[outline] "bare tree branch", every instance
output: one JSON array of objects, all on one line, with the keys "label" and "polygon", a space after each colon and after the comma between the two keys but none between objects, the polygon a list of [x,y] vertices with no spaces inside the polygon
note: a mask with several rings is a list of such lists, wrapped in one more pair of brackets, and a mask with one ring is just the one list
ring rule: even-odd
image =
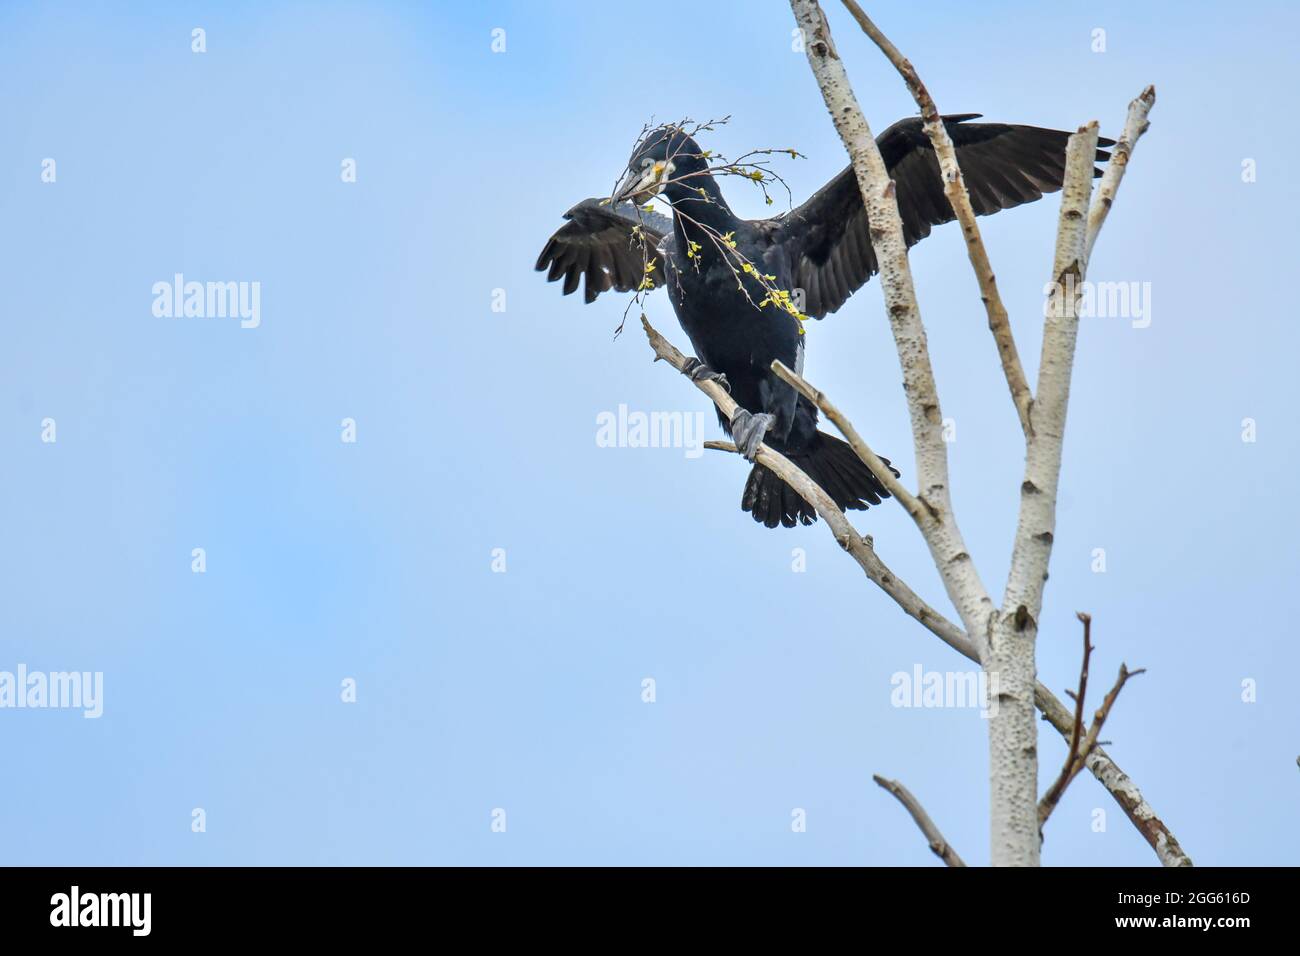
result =
[{"label": "bare tree branch", "polygon": [[[911,415],[922,498],[937,520],[921,527],[942,578],[970,636],[981,645],[981,662],[991,681],[997,680],[999,705],[989,722],[992,862],[996,865],[1038,866],[1036,770],[1036,728],[1033,718],[1034,663],[1032,633],[1025,635],[1020,610],[1016,614],[1018,639],[992,641],[999,620],[956,526],[949,498],[947,452],[940,428],[942,416],[908,261],[892,182],[833,45],[828,24],[816,0],[790,0],[804,39],[804,49],[831,116],[850,154],[866,210],[882,288],[903,371],[905,391]],[[1079,201],[1077,160],[1072,168],[1067,162],[1065,196]],[[1087,216],[1087,188],[1082,193],[1082,216]],[[1062,220],[1069,218],[1067,207],[1063,207]]]},{"label": "bare tree branch", "polygon": [[1156,99],[1155,87],[1149,85],[1129,104],[1125,125],[1119,140],[1112,150],[1112,154],[1100,182],[1089,213],[1084,257],[1085,263],[1090,259],[1097,236],[1108,215],[1134,149],[1139,138],[1149,127],[1148,115]]},{"label": "bare tree branch", "polygon": [[993,334],[1007,383],[1026,439],[1032,434],[1030,411],[1033,399],[1012,333],[1006,309],[1001,299],[996,280],[958,163],[955,150],[932,97],[911,63],[878,28],[854,0],[842,0],[845,6],[866,33],[899,71],[921,112],[925,130],[933,145],[943,178],[945,194],[962,228],[970,261],[978,282],[990,330]]},{"label": "bare tree branch", "polygon": [[[1191,862],[1172,833],[1142,796],[1140,790],[1099,746],[1087,756],[1086,764],[1099,782],[1103,784],[1156,853],[1163,864],[1170,866],[1189,866]],[[848,419],[825,394],[778,362],[773,367],[775,373],[812,401],[840,431],[862,459],[882,481],[896,495],[898,480],[879,461]],[[896,582],[907,596],[892,595],[908,613],[960,653],[978,663],[973,644],[957,626],[927,606],[904,584]],[[1072,718],[1063,704],[1045,685],[1036,682],[1034,691],[1035,705],[1070,745],[1070,753],[1076,752],[1082,731],[1082,705],[1077,703],[1086,687],[1086,671],[1082,679],[1081,693],[1076,698],[1076,712]],[[705,447],[720,447],[728,451],[735,451],[730,443],[708,442]]]},{"label": "bare tree branch", "polygon": [[[962,629],[924,601],[880,560],[870,540],[859,535],[833,501],[794,464],[762,445],[759,459],[817,509],[838,543],[857,561],[868,578],[886,592],[905,612],[950,647],[968,659],[979,663],[977,648]],[[1166,866],[1189,866],[1192,862],[1133,782],[1098,746],[1086,760],[1088,768],[1110,793]],[[1042,683],[1035,684],[1035,703],[1046,719],[1069,743],[1076,722],[1062,702]],[[642,323],[656,357],[686,375],[686,357],[642,317]],[[714,382],[702,380],[694,382],[728,417],[736,406],[729,394]],[[735,446],[728,442],[706,442],[704,446],[735,453]]]},{"label": "bare tree branch", "polygon": [[920,525],[945,588],[970,637],[982,648],[987,639],[987,625],[994,608],[958,528],[951,504],[947,450],[942,431],[943,418],[914,287],[893,184],[871,130],[859,106],[831,37],[830,30],[817,0],[790,0],[797,24],[802,31],[806,56],[837,130],[848,151],[863,199],[888,316],[900,359],[915,448],[920,500],[933,519]]},{"label": "bare tree branch", "polygon": [[1040,830],[1059,801],[1064,791],[1077,772],[1077,767],[1082,765],[1087,754],[1080,755],[1078,748],[1080,738],[1083,733],[1083,713],[1088,679],[1090,658],[1093,648],[1090,641],[1091,616],[1079,611],[1077,616],[1083,625],[1083,651],[1078,690],[1075,696],[1076,710],[1065,763],[1057,779],[1044,795],[1038,807]]},{"label": "bare tree branch", "polygon": [[[1182,850],[1176,838],[1142,796],[1136,785],[1099,746],[1087,754],[1084,762],[1099,782],[1103,784],[1156,853],[1162,864],[1168,866],[1189,866],[1193,863]],[[774,372],[814,403],[841,432],[860,457],[883,482],[887,479],[892,483],[886,485],[895,495],[898,481],[883,465],[848,420],[825,394],[778,362],[773,365]],[[1034,682],[1034,705],[1069,743],[1071,755],[1076,752],[1082,731],[1082,699],[1086,690],[1087,662],[1086,658],[1073,718],[1060,700],[1042,682]],[[957,626],[929,609],[925,614],[909,613],[957,651],[978,664],[974,643],[969,641]],[[1088,628],[1085,624],[1085,645],[1089,639]],[[915,515],[905,501],[903,506]],[[705,443],[707,447],[724,443]],[[725,449],[734,451],[734,446],[727,445]]]},{"label": "bare tree branch", "polygon": [[[1057,491],[1059,483],[1064,432],[1079,324],[1077,306],[1086,276],[1088,241],[1095,238],[1105,217],[1105,210],[1089,209],[1093,161],[1098,133],[1095,121],[1071,137],[1067,149],[1065,177],[1050,292],[1045,311],[1044,335],[1033,413],[1034,433],[1028,444],[1017,530],[1003,608],[1014,613],[1014,632],[1034,631],[1041,604],[1054,535]],[[1122,139],[1115,149],[1127,158],[1103,175],[1102,186],[1112,200],[1136,140],[1147,127],[1146,116],[1155,97],[1150,86],[1131,103]]]},{"label": "bare tree branch", "polygon": [[1145,672],[1144,668],[1130,672],[1125,665],[1121,664],[1119,674],[1113,687],[1106,695],[1101,706],[1094,714],[1093,722],[1084,741],[1077,751],[1073,750],[1067,763],[1067,770],[1059,782],[1059,790],[1053,795],[1050,791],[1039,807],[1039,816],[1040,826],[1044,824],[1065,790],[1082,769],[1088,756],[1096,749],[1100,732],[1119,694],[1129,678]]},{"label": "bare tree branch", "polygon": [[[1156,853],[1161,863],[1166,867],[1193,866],[1177,839],[1146,800],[1134,782],[1109,756],[1101,747],[1095,747],[1084,761],[1092,774],[1103,784]],[[1147,118],[1156,98],[1154,86],[1149,86],[1129,104],[1124,129],[1104,173],[1088,217],[1084,267],[1114,199],[1137,141],[1150,125]],[[1049,722],[1068,740],[1072,735],[1076,721],[1070,711],[1040,682],[1035,686],[1035,704]]]},{"label": "bare tree branch", "polygon": [[1085,755],[1090,753],[1097,746],[1100,732],[1119,694],[1129,679],[1146,672],[1144,667],[1130,672],[1122,662],[1116,682],[1106,695],[1101,706],[1094,714],[1093,722],[1081,748]]},{"label": "bare tree branch", "polygon": [[965,863],[943,836],[919,802],[900,782],[873,775],[873,780],[899,800],[912,817],[927,839],[930,848],[948,867],[966,867]]},{"label": "bare tree branch", "polygon": [[1033,412],[1035,433],[1028,446],[1018,522],[1004,608],[1015,612],[1012,626],[1016,633],[1033,632],[1040,609],[1053,538],[1064,430],[1078,329],[1077,303],[1082,292],[1085,265],[1083,259],[1093,159],[1098,133],[1095,121],[1072,136],[1067,147],[1066,170],[1050,294],[1047,303],[1037,392]]},{"label": "bare tree branch", "polygon": [[[1109,756],[1102,747],[1097,746],[1084,762],[1092,774],[1109,792],[1135,827],[1153,849],[1162,865],[1168,867],[1192,866],[1193,862],[1183,850],[1178,840],[1147,801],[1136,784]],[[1045,718],[1068,742],[1071,738],[1074,726],[1074,714],[1040,681],[1035,687],[1035,704]]]},{"label": "bare tree branch", "polygon": [[1037,730],[1034,718],[1035,638],[1053,537],[1066,409],[1078,327],[1077,309],[1093,162],[1098,134],[1096,122],[1069,138],[1055,256],[1036,397],[1032,410],[1033,430],[1028,442],[1019,516],[1002,610],[994,616],[988,670],[998,678],[999,708],[989,722],[994,864],[1037,866],[1040,858],[1037,783]]},{"label": "bare tree branch", "polygon": [[916,449],[921,501],[935,520],[919,523],[943,581],[968,633],[980,648],[984,670],[999,681],[999,708],[990,723],[990,769],[993,864],[1037,866],[1039,859],[1037,816],[1037,734],[1033,714],[1039,687],[1034,678],[1034,642],[1053,535],[1064,423],[1078,326],[1076,306],[1086,268],[1085,256],[1092,164],[1098,135],[1095,122],[1069,140],[1053,281],[1039,375],[1039,393],[1030,407],[1025,476],[1021,489],[1021,509],[1002,610],[995,612],[953,520],[948,484],[947,457],[940,429],[942,417],[906,255],[893,188],[832,41],[828,25],[817,0],[790,0],[811,69],[836,127],[849,152],[863,198],[891,326],[900,357]]},{"label": "bare tree branch", "polygon": [[826,395],[777,359],[771,366],[773,372],[819,408],[826,417],[834,424],[875,477],[899,502],[918,524],[924,526],[927,522],[935,520],[935,515],[926,508],[923,502],[914,497],[860,436],[854,427]]},{"label": "bare tree branch", "polygon": [[[942,417],[906,253],[894,190],[872,135],[853,94],[817,0],[789,0],[804,37],[808,60],[838,131],[850,155],[871,226],[871,240],[902,369],[917,459],[920,493],[897,495],[920,526],[950,598],[965,623],[965,632],[928,606],[877,559],[870,540],[859,535],[843,514],[810,478],[765,444],[756,457],[813,505],[839,543],[853,555],[870,579],[888,592],[903,609],[956,650],[1003,678],[1005,665],[1012,682],[1009,692],[1000,693],[999,713],[1007,710],[1009,701],[1016,717],[1014,730],[1000,732],[990,727],[991,773],[994,803],[993,863],[1038,863],[1037,804],[1032,783],[1036,772],[1035,731],[1031,717],[1035,705],[1074,748],[1079,722],[1047,688],[1033,679],[1033,639],[1043,586],[1013,574],[1008,580],[1007,595],[1017,596],[1022,592],[1035,601],[1004,604],[1004,611],[996,612],[965,547],[952,513]],[[1077,322],[1074,288],[1050,300],[1065,311],[1064,322],[1047,323],[1039,387],[1054,398],[1044,419],[1058,427],[1047,438],[1056,447],[1040,446],[1038,470],[1029,467],[1035,459],[1038,411],[1031,403],[1026,480],[1022,483],[1022,518],[1016,531],[1022,564],[1039,564],[1044,577],[1053,521],[1070,366],[1061,369],[1060,359],[1072,362]],[[1082,280],[1086,266],[1088,187],[1097,134],[1095,124],[1071,139],[1054,281],[1073,276]],[[1097,746],[1095,736],[1085,749],[1087,766],[1107,788],[1167,866],[1191,863],[1132,782]],[[893,477],[839,413],[827,418],[837,419],[866,464],[888,487]],[[1029,508],[1035,518],[1046,520],[1025,521],[1026,498],[1041,491],[1031,479],[1041,471],[1050,479],[1049,508]],[[642,317],[655,354],[684,371],[685,357],[664,340]],[[697,383],[728,417],[737,406],[717,384],[706,380]],[[1024,561],[1024,539],[1028,530],[1048,526],[1032,536],[1039,550]],[[1129,152],[1146,125],[1144,121],[1126,138]],[[1012,796],[999,783],[1016,776]],[[1107,196],[1112,198],[1122,172],[1116,172]],[[1018,789],[1028,789],[1028,800],[1019,800]],[[960,185],[960,170],[947,178]],[[992,648],[1000,650],[999,660],[992,661]],[[725,442],[709,446],[735,450]],[[1142,97],[1148,109],[1153,96]],[[954,193],[955,208],[963,197]]]},{"label": "bare tree branch", "polygon": [[[977,647],[961,629],[936,611],[886,566],[876,554],[871,541],[859,534],[831,498],[798,467],[766,444],[760,444],[757,461],[772,471],[812,505],[826,524],[837,542],[860,566],[869,579],[883,590],[909,615],[958,652],[973,660],[978,660]],[[654,328],[643,314],[642,323],[657,360],[662,360],[686,375],[687,358]],[[717,382],[701,378],[693,383],[712,399],[724,416],[730,418],[738,405]],[[706,447],[735,452],[735,447],[729,443],[707,442]]]}]

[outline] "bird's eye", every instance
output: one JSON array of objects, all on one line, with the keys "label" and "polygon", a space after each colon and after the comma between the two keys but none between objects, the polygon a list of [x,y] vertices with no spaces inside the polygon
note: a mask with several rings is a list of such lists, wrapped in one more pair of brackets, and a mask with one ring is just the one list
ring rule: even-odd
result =
[{"label": "bird's eye", "polygon": [[653,161],[651,157],[646,157],[642,159],[641,167],[642,169],[649,167]]}]

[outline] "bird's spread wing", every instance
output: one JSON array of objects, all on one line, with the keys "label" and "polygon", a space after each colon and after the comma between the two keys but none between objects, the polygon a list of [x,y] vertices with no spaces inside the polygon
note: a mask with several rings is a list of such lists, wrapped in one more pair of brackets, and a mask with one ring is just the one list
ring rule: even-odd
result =
[{"label": "bird's spread wing", "polygon": [[[804,291],[804,312],[817,319],[835,311],[878,270],[870,239],[866,213],[853,169],[848,167],[803,204],[780,219],[776,241],[787,244],[796,287]],[[976,214],[985,215],[1041,198],[1043,194],[1061,189],[1068,132],[1019,125],[967,123],[980,114],[945,115],[944,119]],[[876,140],[895,186],[905,239],[909,246],[930,234],[932,226],[956,219],[948,200],[935,154],[919,117],[896,122]],[[1109,159],[1109,153],[1098,149],[1097,161]],[[1113,145],[1113,140],[1101,139],[1099,145]]]},{"label": "bird's spread wing", "polygon": [[563,294],[567,295],[576,290],[582,275],[586,275],[584,297],[587,303],[594,301],[599,294],[612,288],[624,292],[637,289],[644,279],[647,257],[653,259],[658,242],[671,230],[671,220],[664,216],[641,209],[629,202],[614,206],[593,197],[575,205],[563,217],[570,221],[549,238],[536,263],[537,271],[549,269],[547,279],[552,282],[564,276]]}]

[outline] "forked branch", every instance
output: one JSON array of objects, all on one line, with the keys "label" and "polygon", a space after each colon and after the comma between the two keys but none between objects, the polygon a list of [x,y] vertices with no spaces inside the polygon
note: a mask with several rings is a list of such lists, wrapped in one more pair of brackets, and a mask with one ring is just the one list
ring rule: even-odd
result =
[{"label": "forked branch", "polygon": [[1104,698],[1102,704],[1094,714],[1092,726],[1084,734],[1083,715],[1090,657],[1093,648],[1090,641],[1091,616],[1079,612],[1084,632],[1084,650],[1078,691],[1075,696],[1076,708],[1074,723],[1065,764],[1059,776],[1043,797],[1038,806],[1040,837],[1042,827],[1058,804],[1065,791],[1097,748],[1100,732],[1119,694],[1129,678],[1145,672],[1143,668],[1131,671],[1122,663],[1116,682]]},{"label": "forked branch", "polygon": [[[879,558],[871,541],[859,534],[829,496],[792,462],[761,444],[758,459],[816,508],[839,545],[856,560],[870,581],[882,589],[902,610],[950,647],[973,662],[979,663],[977,647],[962,629],[922,599]],[[1085,762],[1091,773],[1104,786],[1167,867],[1192,865],[1175,837],[1129,776],[1112,760],[1102,747],[1096,746]],[[1074,716],[1047,686],[1038,681],[1034,691],[1035,704],[1045,719],[1070,743],[1075,723]],[[643,314],[642,323],[655,356],[686,376],[688,358],[655,329]],[[704,378],[693,383],[714,401],[728,418],[737,406],[729,394],[715,383]],[[707,442],[706,447],[735,453],[735,446],[726,442]]]}]

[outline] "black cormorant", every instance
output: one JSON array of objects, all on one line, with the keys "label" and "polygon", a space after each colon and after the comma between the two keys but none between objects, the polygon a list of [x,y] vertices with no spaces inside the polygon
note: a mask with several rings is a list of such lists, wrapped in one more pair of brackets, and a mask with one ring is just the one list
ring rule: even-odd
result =
[{"label": "black cormorant", "polygon": [[[863,509],[889,495],[846,443],[817,430],[817,408],[771,372],[773,359],[802,372],[804,349],[801,318],[821,318],[837,309],[878,270],[860,191],[852,166],[845,169],[801,206],[769,220],[742,220],[732,213],[710,169],[709,156],[682,125],[650,129],[639,140],[612,198],[580,202],[564,215],[568,222],[549,239],[536,264],[553,281],[564,277],[563,293],[573,293],[584,275],[586,302],[612,287],[621,292],[665,285],[682,327],[695,347],[692,377],[709,376],[725,383],[740,407],[731,420],[718,419],[751,462],[761,441],[782,452],[825,489],[841,508]],[[1068,132],[1026,126],[967,122],[980,114],[944,116],[976,215],[985,215],[1031,201],[1062,187]],[[906,242],[910,246],[929,234],[933,225],[954,220],[933,149],[918,117],[888,127],[876,140],[895,186]],[[816,521],[815,510],[767,468],[755,464],[743,492],[742,508],[768,527]],[[640,205],[660,193],[673,205],[672,221],[644,210]],[[1098,149],[1098,161],[1110,156]]]}]

